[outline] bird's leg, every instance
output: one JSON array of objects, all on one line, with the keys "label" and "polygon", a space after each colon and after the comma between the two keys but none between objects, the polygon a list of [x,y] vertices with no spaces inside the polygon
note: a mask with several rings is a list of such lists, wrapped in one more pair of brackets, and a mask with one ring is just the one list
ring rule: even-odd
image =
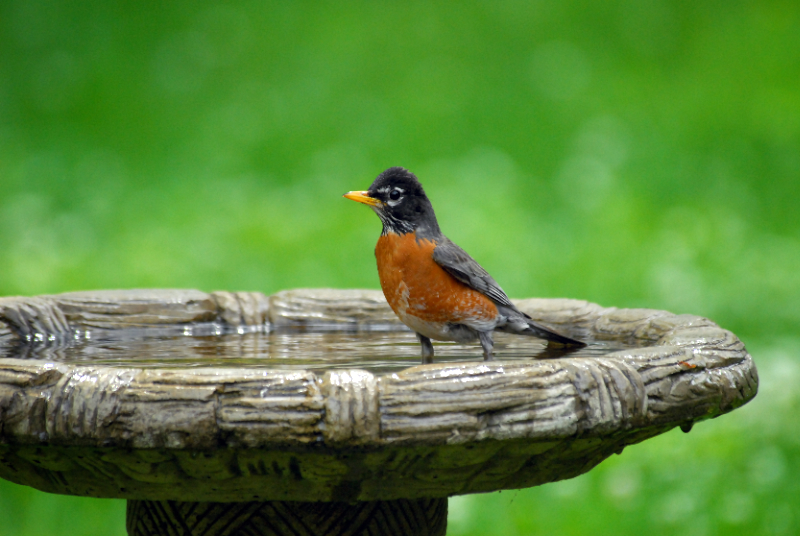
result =
[{"label": "bird's leg", "polygon": [[492,331],[487,332],[478,332],[480,342],[483,349],[484,361],[493,361],[493,348]]},{"label": "bird's leg", "polygon": [[421,345],[422,364],[428,364],[433,363],[434,350],[431,342],[430,338],[429,338],[418,333],[416,333],[417,336]]}]

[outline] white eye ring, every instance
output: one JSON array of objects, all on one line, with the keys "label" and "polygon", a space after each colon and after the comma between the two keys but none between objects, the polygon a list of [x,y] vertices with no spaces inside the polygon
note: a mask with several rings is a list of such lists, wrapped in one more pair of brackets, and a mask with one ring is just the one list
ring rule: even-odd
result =
[{"label": "white eye ring", "polygon": [[395,188],[390,192],[389,197],[390,199],[395,201],[399,199],[401,197],[401,193],[402,193],[399,189]]}]

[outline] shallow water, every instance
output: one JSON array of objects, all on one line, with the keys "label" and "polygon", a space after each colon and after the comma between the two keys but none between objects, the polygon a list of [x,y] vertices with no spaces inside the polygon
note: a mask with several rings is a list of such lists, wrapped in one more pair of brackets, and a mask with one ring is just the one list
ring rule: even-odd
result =
[{"label": "shallow water", "polygon": [[[207,328],[175,332],[153,336],[151,330],[145,338],[135,332],[78,332],[72,339],[61,341],[40,341],[0,350],[0,356],[39,359],[79,365],[97,365],[146,368],[188,367],[236,367],[323,371],[329,369],[358,368],[377,373],[391,373],[420,364],[420,345],[411,331],[344,331],[287,329],[269,332],[217,334]],[[495,361],[527,361],[560,357],[596,357],[627,347],[619,341],[593,341],[585,348],[570,350],[549,347],[541,339],[502,333],[495,333]],[[483,361],[480,344],[461,344],[434,341],[435,362],[470,362]]]}]

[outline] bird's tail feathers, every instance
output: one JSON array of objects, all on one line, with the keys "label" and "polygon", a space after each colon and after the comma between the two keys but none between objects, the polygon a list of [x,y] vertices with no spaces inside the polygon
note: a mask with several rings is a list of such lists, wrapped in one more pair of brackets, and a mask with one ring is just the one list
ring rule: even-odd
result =
[{"label": "bird's tail feathers", "polygon": [[529,319],[527,319],[528,326],[519,333],[521,333],[538,337],[554,343],[560,344],[565,346],[578,347],[586,346],[585,343],[569,337],[562,335],[540,325]]},{"label": "bird's tail feathers", "polygon": [[[572,347],[582,347],[587,345],[585,343],[558,333],[535,322],[528,315],[517,310],[512,311],[506,310],[509,314],[511,320],[503,326],[496,328],[502,331],[533,336],[561,345]],[[523,315],[521,319],[519,315]]]}]

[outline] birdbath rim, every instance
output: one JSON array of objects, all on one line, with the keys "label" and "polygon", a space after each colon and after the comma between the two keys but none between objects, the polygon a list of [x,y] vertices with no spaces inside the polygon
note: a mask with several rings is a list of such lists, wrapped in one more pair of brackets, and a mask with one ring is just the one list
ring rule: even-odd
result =
[{"label": "birdbath rim", "polygon": [[[749,401],[757,393],[757,371],[750,355],[736,336],[705,318],[653,310],[604,308],[581,300],[527,299],[515,303],[538,322],[568,334],[610,339],[624,338],[643,346],[592,358],[520,362],[433,363],[382,376],[355,368],[315,372],[212,367],[151,369],[76,365],[33,359],[0,358],[0,477],[54,492],[103,497],[228,501],[251,500],[384,500],[429,497],[524,487],[578,475],[626,446],[679,426],[689,430],[694,422],[721,415]],[[400,326],[379,291],[298,289],[272,295],[184,290],[91,291],[27,298],[0,298],[0,346],[70,337],[82,330],[140,329],[148,333],[180,326],[219,325],[257,330],[325,324],[359,330],[381,325]]]}]

